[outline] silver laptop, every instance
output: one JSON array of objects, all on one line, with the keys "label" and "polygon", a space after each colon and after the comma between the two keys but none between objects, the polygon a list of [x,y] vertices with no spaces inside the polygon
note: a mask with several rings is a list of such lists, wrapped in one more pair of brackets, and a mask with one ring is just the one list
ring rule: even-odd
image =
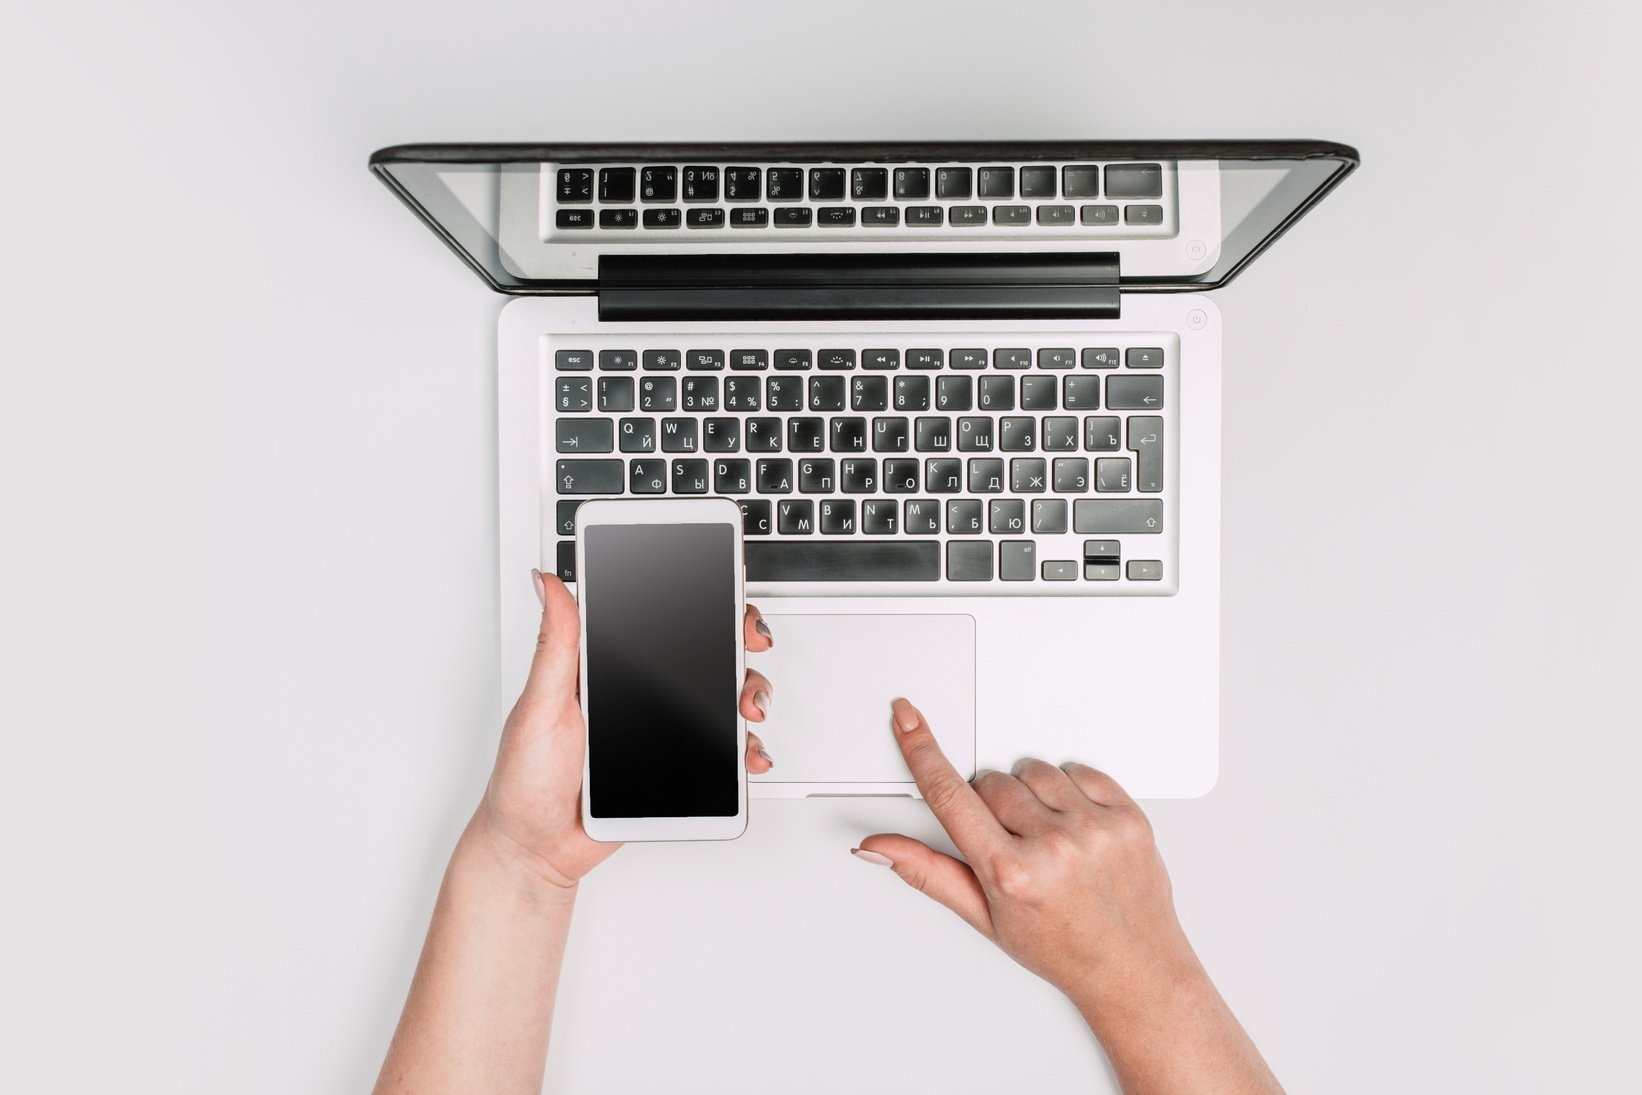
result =
[{"label": "silver laptop", "polygon": [[748,594],[771,623],[775,649],[750,658],[776,685],[764,737],[777,765],[750,788],[759,797],[915,794],[888,730],[889,700],[903,694],[922,707],[959,770],[1007,769],[1022,756],[1096,764],[1141,797],[1196,797],[1213,787],[1218,770],[1221,315],[1204,292],[1224,284],[1357,166],[1355,149],[1321,142],[1069,143],[1028,144],[405,146],[376,152],[370,166],[492,289],[511,295],[498,324],[498,431],[502,649],[510,681],[522,679],[538,617],[524,575],[535,566],[574,583],[575,507],[588,497],[721,495],[743,510]]}]

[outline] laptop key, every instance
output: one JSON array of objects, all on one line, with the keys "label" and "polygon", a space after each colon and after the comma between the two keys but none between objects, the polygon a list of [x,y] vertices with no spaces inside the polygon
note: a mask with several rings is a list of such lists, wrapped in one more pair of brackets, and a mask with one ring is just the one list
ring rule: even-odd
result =
[{"label": "laptop key", "polygon": [[886,535],[895,533],[898,522],[899,504],[893,500],[872,499],[861,502],[861,532],[867,535]]},{"label": "laptop key", "polygon": [[1031,223],[1031,207],[1024,205],[1001,205],[993,208],[993,225],[1026,225]]},{"label": "laptop key", "polygon": [[742,494],[751,491],[751,464],[747,459],[724,459],[715,461],[713,466],[714,478],[714,492],[719,495]]},{"label": "laptop key", "polygon": [[1128,492],[1131,487],[1131,462],[1127,457],[1100,458],[1096,462],[1096,488],[1097,492],[1117,493]]},{"label": "laptop key", "polygon": [[905,211],[905,219],[908,227],[940,227],[943,223],[943,209],[939,206],[908,206]]},{"label": "laptop key", "polygon": [[698,208],[688,210],[687,225],[691,229],[702,228],[716,228],[723,227],[725,223],[725,213],[723,209],[715,208]]},{"label": "laptop key", "polygon": [[764,458],[756,461],[756,481],[758,494],[787,494],[792,492],[794,479],[794,462],[789,458]]},{"label": "laptop key", "polygon": [[645,202],[671,202],[677,200],[677,172],[675,167],[648,166],[641,169],[639,179],[640,197]]},{"label": "laptop key", "polygon": [[1037,411],[1058,409],[1058,385],[1054,377],[1039,375],[1029,375],[1021,378],[1020,391],[1020,409]]},{"label": "laptop key", "polygon": [[812,353],[808,350],[781,349],[775,352],[775,368],[780,371],[794,371],[807,370],[812,367]]},{"label": "laptop key", "polygon": [[941,369],[944,358],[943,351],[939,349],[909,349],[906,354],[906,365],[907,369],[926,370]]},{"label": "laptop key", "polygon": [[[803,535],[813,532],[814,512],[813,501],[806,499],[780,501],[777,506],[779,532],[785,535]],[[752,577],[749,554],[748,578]]]},{"label": "laptop key", "polygon": [[915,458],[886,458],[883,463],[883,478],[884,488],[887,493],[915,493],[919,488],[919,460]]},{"label": "laptop key", "polygon": [[823,227],[853,227],[856,222],[856,211],[853,207],[845,206],[828,206],[817,209],[817,225]]},{"label": "laptop key", "polygon": [[1086,416],[1084,420],[1084,450],[1089,451],[1118,451],[1121,447],[1119,436],[1120,421],[1117,417],[1107,416]]},{"label": "laptop key", "polygon": [[591,229],[597,223],[593,209],[562,209],[557,211],[555,221],[556,227],[560,229]]},{"label": "laptop key", "polygon": [[981,167],[977,172],[977,180],[978,196],[983,199],[1013,199],[1015,192],[1015,172],[1011,166]]},{"label": "laptop key", "polygon": [[1116,368],[1120,362],[1119,352],[1116,348],[1108,347],[1084,348],[1082,352],[1082,368],[1087,369],[1109,369]]},{"label": "laptop key", "polygon": [[883,168],[855,168],[851,174],[851,198],[860,201],[878,201],[886,198],[888,190],[888,170]]},{"label": "laptop key", "polygon": [[1076,356],[1072,348],[1044,348],[1037,351],[1037,364],[1040,369],[1051,370],[1063,370],[1073,368],[1076,363]]},{"label": "laptop key", "polygon": [[662,452],[694,452],[698,450],[698,420],[691,418],[665,418],[661,422]]},{"label": "laptop key", "polygon": [[755,167],[728,167],[724,173],[724,196],[726,201],[735,202],[745,202],[758,201],[762,196],[762,169]]},{"label": "laptop key", "polygon": [[1156,411],[1164,409],[1164,377],[1157,375],[1114,375],[1106,378],[1106,408],[1112,410],[1140,410]]},{"label": "laptop key", "polygon": [[637,417],[625,417],[620,420],[618,427],[618,443],[620,451],[624,453],[643,453],[654,452],[656,445],[656,422],[653,418]]},{"label": "laptop key", "polygon": [[714,453],[724,453],[740,451],[740,418],[721,416],[703,420],[702,430],[704,451]]},{"label": "laptop key", "polygon": [[656,413],[676,410],[677,380],[672,377],[643,377],[639,383],[639,410]]},{"label": "laptop key", "polygon": [[1028,166],[1020,169],[1020,197],[1024,199],[1051,199],[1057,197],[1056,184],[1057,170],[1052,166]]},{"label": "laptop key", "polygon": [[1039,205],[1037,209],[1037,224],[1044,226],[1051,226],[1068,225],[1074,223],[1074,208],[1069,205]]},{"label": "laptop key", "polygon": [[760,228],[767,227],[769,222],[769,209],[762,207],[741,207],[730,210],[730,226],[740,228]]},{"label": "laptop key", "polygon": [[973,458],[968,461],[968,484],[967,488],[970,493],[999,493],[1003,491],[1004,461],[1000,458]]},{"label": "laptop key", "polygon": [[[686,166],[682,173],[683,198],[687,202],[712,202],[718,200],[720,179],[718,167],[710,166]],[[716,210],[703,212],[722,212]]]},{"label": "laptop key", "polygon": [[745,425],[745,449],[750,452],[776,452],[781,450],[782,423],[779,418],[765,417],[747,418]]},{"label": "laptop key", "polygon": [[1025,416],[1005,416],[999,420],[999,451],[1014,452],[1036,451],[1037,419]]},{"label": "laptop key", "polygon": [[1127,421],[1128,449],[1136,453],[1135,487],[1141,493],[1160,493],[1163,489],[1164,468],[1164,452],[1163,445],[1164,429],[1162,417],[1132,416]]},{"label": "laptop key", "polygon": [[677,371],[681,368],[682,356],[678,350],[645,350],[642,355],[642,361],[643,369],[647,371]]},{"label": "laptop key", "polygon": [[952,423],[950,418],[941,416],[923,416],[916,419],[914,425],[914,448],[920,452],[944,452],[951,448],[951,433]]},{"label": "laptop key", "polygon": [[629,467],[629,488],[632,494],[655,494],[666,493],[667,460],[656,458],[652,459],[633,461]]},{"label": "laptop key", "polygon": [[598,357],[599,369],[606,371],[632,372],[638,368],[638,354],[632,350],[600,350]]},{"label": "laptop key", "polygon": [[878,486],[878,460],[870,458],[844,459],[840,465],[840,488],[844,493],[853,494],[875,493]]},{"label": "laptop key", "polygon": [[682,223],[681,211],[677,208],[664,208],[660,209],[645,209],[643,215],[643,226],[648,229],[653,228],[667,229],[680,227]]},{"label": "laptop key", "polygon": [[957,449],[961,452],[991,452],[994,445],[994,419],[983,416],[963,416],[958,419],[957,438]]},{"label": "laptop key", "polygon": [[683,380],[681,391],[681,409],[705,413],[719,410],[719,381],[717,377],[705,376],[685,376]]},{"label": "laptop key", "polygon": [[766,392],[767,409],[771,411],[796,411],[803,409],[804,383],[802,377],[773,375],[767,379]]},{"label": "laptop key", "polygon": [[926,461],[925,472],[926,490],[932,493],[956,493],[962,489],[963,462],[956,458],[931,458]]},{"label": "laptop key", "polygon": [[867,437],[867,426],[865,418],[857,417],[838,417],[831,420],[831,450],[837,452],[865,452]]},{"label": "laptop key", "polygon": [[788,420],[788,450],[795,452],[818,452],[823,450],[825,437],[825,420],[818,417],[795,417]]},{"label": "laptop key", "polygon": [[1091,410],[1099,407],[1100,380],[1099,376],[1068,375],[1063,378],[1063,391],[1062,404],[1066,410]]},{"label": "laptop key", "polygon": [[1011,348],[1011,349],[996,349],[993,354],[993,366],[998,369],[1015,370],[1022,370],[1030,368],[1032,361],[1031,351],[1026,349]]},{"label": "laptop key", "polygon": [[861,364],[863,369],[883,371],[894,370],[898,368],[900,363],[900,355],[898,350],[890,349],[868,349],[861,352]]},{"label": "laptop key", "polygon": [[556,504],[556,533],[561,536],[573,536],[575,531],[575,513],[581,504],[581,500],[558,500]]},{"label": "laptop key", "polygon": [[851,349],[824,349],[817,352],[817,362],[820,369],[833,371],[854,369],[856,361],[855,351]]},{"label": "laptop key", "polygon": [[1047,488],[1047,464],[1043,458],[1015,458],[1010,461],[1010,489],[1016,493],[1043,493]]},{"label": "laptop key", "polygon": [[1063,457],[1053,459],[1053,489],[1058,493],[1086,493],[1089,485],[1089,463],[1087,458],[1079,457]]},{"label": "laptop key", "polygon": [[1129,560],[1126,565],[1126,575],[1130,580],[1143,581],[1161,581],[1163,577],[1163,563],[1159,560]]},{"label": "laptop key", "polygon": [[612,420],[605,418],[558,418],[555,422],[556,451],[578,453],[607,453],[613,451],[614,441],[614,428]]},{"label": "laptop key", "polygon": [[936,195],[941,200],[958,200],[971,198],[973,190],[973,171],[967,167],[944,167],[936,169]]},{"label": "laptop key", "polygon": [[767,535],[773,531],[771,524],[771,502],[763,499],[743,499],[738,503],[743,517],[743,532],[744,536]]},{"label": "laptop key", "polygon": [[900,201],[928,199],[930,192],[930,174],[928,168],[899,168],[894,171],[894,197]]},{"label": "laptop key", "polygon": [[725,364],[725,356],[723,351],[713,350],[689,350],[685,356],[686,368],[692,371],[723,371]]},{"label": "laptop key", "polygon": [[982,501],[975,499],[953,499],[946,502],[946,530],[949,535],[975,535],[983,532],[983,514]]},{"label": "laptop key", "polygon": [[1079,210],[1081,223],[1087,226],[1103,226],[1114,225],[1118,223],[1118,207],[1114,205],[1102,204],[1087,204],[1080,206]]},{"label": "laptop key", "polygon": [[1164,216],[1163,207],[1159,205],[1145,204],[1140,205],[1132,204],[1126,206],[1124,210],[1126,225],[1159,225],[1163,223]]},{"label": "laptop key", "polygon": [[599,212],[599,227],[607,229],[629,229],[636,228],[638,224],[638,210],[630,208],[623,209],[604,209]]},{"label": "laptop key", "polygon": [[1099,196],[1099,167],[1094,165],[1069,165],[1062,169],[1062,196],[1068,199],[1095,198]]},{"label": "laptop key", "polygon": [[934,535],[940,531],[941,513],[941,502],[931,499],[907,499],[903,505],[903,531],[910,535]]},{"label": "laptop key", "polygon": [[889,206],[882,207],[868,207],[860,210],[860,220],[863,227],[894,227],[900,225],[900,211],[897,207]]},{"label": "laptop key", "polygon": [[1067,530],[1067,516],[1068,508],[1066,500],[1045,498],[1032,500],[1032,530],[1034,534],[1047,535],[1064,534]]},{"label": "laptop key", "polygon": [[804,198],[804,170],[800,168],[770,168],[767,174],[767,198],[772,201],[796,201]]},{"label": "laptop key", "polygon": [[1045,451],[1076,451],[1078,447],[1078,420],[1074,417],[1053,416],[1042,419],[1042,428],[1041,449]]},{"label": "laptop key", "polygon": [[554,487],[562,494],[576,494],[585,495],[622,493],[624,466],[620,459],[557,459],[555,467]]},{"label": "laptop key", "polygon": [[572,169],[559,169],[557,176],[557,200],[562,203],[581,202],[591,202],[594,173],[591,169]]},{"label": "laptop key", "polygon": [[587,411],[592,408],[592,377],[562,377],[555,380],[555,407],[560,412],[572,412]]},{"label": "laptop key", "polygon": [[575,541],[561,541],[556,544],[555,559],[555,573],[560,580],[567,583],[575,581]]},{"label": "laptop key", "polygon": [[634,200],[636,173],[635,168],[604,168],[599,171],[599,200],[603,203],[629,203]]},{"label": "laptop key", "polygon": [[991,541],[949,541],[947,547],[947,577],[949,581],[990,581],[993,577],[993,551]]},{"label": "laptop key", "polygon": [[909,424],[907,418],[886,416],[873,418],[872,447],[875,452],[907,452],[909,443]]},{"label": "laptop key", "polygon": [[809,378],[809,410],[814,411],[839,411],[844,409],[846,390],[845,378],[841,376],[816,375]]},{"label": "laptop key", "polygon": [[1132,347],[1125,351],[1125,366],[1132,369],[1157,369],[1162,368],[1164,361],[1164,353],[1161,348],[1153,347]]},{"label": "laptop key", "polygon": [[776,227],[809,227],[813,221],[813,210],[808,207],[782,207],[774,210],[774,223]]},{"label": "laptop key", "polygon": [[598,380],[598,396],[599,410],[607,412],[618,412],[634,410],[634,379],[628,376],[601,376]]},{"label": "laptop key", "polygon": [[1074,531],[1079,534],[1124,534],[1133,533],[1156,534],[1163,532],[1164,516],[1162,501],[1157,499],[1076,499],[1073,504],[1073,517]]},{"label": "laptop key", "polygon": [[936,378],[936,409],[950,411],[972,409],[973,391],[972,379],[967,376],[943,375]]},{"label": "laptop key", "polygon": [[854,533],[856,524],[856,501],[852,499],[831,499],[820,502],[820,530],[823,535],[838,535]]},{"label": "laptop key", "polygon": [[980,410],[995,411],[1013,410],[1015,405],[1015,380],[1013,376],[986,375],[979,378],[977,394],[977,405]]},{"label": "laptop key", "polygon": [[709,478],[708,460],[703,459],[677,459],[672,462],[672,491],[676,494],[704,494],[708,492]]},{"label": "laptop key", "polygon": [[1042,565],[1042,578],[1047,581],[1071,581],[1077,579],[1078,564],[1074,561],[1044,561]]},{"label": "laptop key", "polygon": [[755,412],[761,410],[762,382],[760,377],[730,376],[724,380],[724,407],[726,411]]},{"label": "laptop key", "polygon": [[809,174],[809,198],[813,201],[835,201],[843,199],[845,195],[845,170],[841,168],[811,168]]},{"label": "laptop key", "polygon": [[592,370],[594,366],[594,357],[591,350],[558,350],[555,354],[555,368],[560,371],[585,371]]},{"label": "laptop key", "polygon": [[791,542],[760,540],[745,544],[746,580],[753,582],[821,582],[936,581],[940,576],[940,545],[936,542],[887,540]]},{"label": "laptop key", "polygon": [[985,226],[988,222],[987,208],[983,206],[952,206],[949,212],[949,224],[954,227],[969,226]]},{"label": "laptop key", "polygon": [[1029,581],[1035,579],[1037,572],[1035,542],[1028,540],[1001,541],[998,547],[999,579],[1005,581]]},{"label": "laptop key", "polygon": [[1108,165],[1105,170],[1106,197],[1116,199],[1154,199],[1162,197],[1162,167],[1158,164],[1129,163]]},{"label": "laptop key", "polygon": [[987,368],[989,355],[986,350],[982,349],[961,348],[952,350],[950,357],[950,367],[959,370],[983,370]]},{"label": "laptop key", "polygon": [[988,503],[988,529],[994,535],[1019,534],[1024,531],[1025,521],[1025,502],[1019,499],[994,499]]},{"label": "laptop key", "polygon": [[894,378],[893,393],[894,409],[898,411],[923,411],[929,409],[930,385],[929,378],[925,376],[902,375]]}]

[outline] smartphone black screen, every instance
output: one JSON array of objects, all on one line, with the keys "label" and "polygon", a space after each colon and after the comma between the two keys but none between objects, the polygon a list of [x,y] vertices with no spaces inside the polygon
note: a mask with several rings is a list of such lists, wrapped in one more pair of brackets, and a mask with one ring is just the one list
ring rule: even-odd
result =
[{"label": "smartphone black screen", "polygon": [[579,577],[579,595],[585,603],[590,816],[605,818],[735,816],[739,808],[737,647],[741,640],[735,590],[733,527],[716,524],[591,525],[584,529],[583,573]]}]

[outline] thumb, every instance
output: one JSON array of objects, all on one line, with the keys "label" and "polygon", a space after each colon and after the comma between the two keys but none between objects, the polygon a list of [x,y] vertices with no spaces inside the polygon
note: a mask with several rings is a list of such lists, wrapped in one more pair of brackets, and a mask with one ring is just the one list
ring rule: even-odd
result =
[{"label": "thumb", "polygon": [[[888,861],[887,865],[905,882],[948,908],[989,939],[993,934],[990,912],[982,888],[970,867],[961,860],[934,850],[918,840],[900,834],[874,834],[862,840],[859,847],[851,852],[858,854],[864,852]],[[866,860],[877,863],[878,858]]]},{"label": "thumb", "polygon": [[537,591],[543,604],[543,612],[534,656],[521,698],[521,705],[529,706],[571,700],[577,693],[579,661],[579,619],[577,603],[557,576],[534,573]]}]

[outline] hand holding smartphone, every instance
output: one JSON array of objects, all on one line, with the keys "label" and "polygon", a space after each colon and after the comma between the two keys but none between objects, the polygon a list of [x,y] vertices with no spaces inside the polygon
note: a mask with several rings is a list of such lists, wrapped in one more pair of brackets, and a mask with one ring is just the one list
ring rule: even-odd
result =
[{"label": "hand holding smartphone", "polygon": [[580,694],[587,730],[582,797],[582,824],[589,838],[600,841],[731,839],[742,834],[746,824],[746,727],[738,708],[744,667],[743,625],[744,577],[740,510],[728,499],[597,500],[577,507],[576,568],[581,629]]}]

